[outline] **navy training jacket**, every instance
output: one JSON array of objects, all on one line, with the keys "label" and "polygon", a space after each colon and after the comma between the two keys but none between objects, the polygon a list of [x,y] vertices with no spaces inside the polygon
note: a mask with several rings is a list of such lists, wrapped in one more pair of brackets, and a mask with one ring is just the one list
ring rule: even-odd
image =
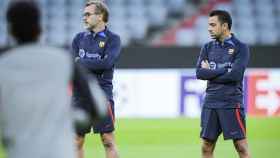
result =
[{"label": "navy training jacket", "polygon": [[[197,62],[196,70],[196,74],[197,78],[203,80],[208,80],[207,85],[206,94],[203,106],[209,108],[244,108],[243,99],[243,81],[244,73],[249,61],[249,49],[247,45],[241,42],[233,35],[229,38],[224,40],[224,42],[222,43],[216,40],[205,44],[201,50],[199,58]],[[207,59],[210,65],[210,69],[201,68],[201,62]]]}]

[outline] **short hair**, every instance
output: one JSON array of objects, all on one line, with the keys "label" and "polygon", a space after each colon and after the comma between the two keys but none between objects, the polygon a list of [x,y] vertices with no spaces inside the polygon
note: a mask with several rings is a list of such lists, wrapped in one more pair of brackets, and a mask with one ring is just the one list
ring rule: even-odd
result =
[{"label": "short hair", "polygon": [[103,16],[103,20],[106,24],[109,20],[109,10],[106,4],[101,0],[91,0],[86,3],[86,7],[91,5],[95,5],[95,10],[96,8],[95,13],[98,14],[102,14]]},{"label": "short hair", "polygon": [[219,21],[223,24],[225,23],[229,24],[228,25],[229,30],[231,30],[232,23],[232,19],[230,15],[227,11],[221,10],[214,10],[210,12],[209,17],[217,16]]},{"label": "short hair", "polygon": [[38,6],[36,2],[31,0],[26,1],[20,0],[22,1],[13,1],[9,4],[6,15],[7,21],[10,27],[10,32],[19,43],[23,43],[37,41],[41,31],[40,22],[40,12]]}]

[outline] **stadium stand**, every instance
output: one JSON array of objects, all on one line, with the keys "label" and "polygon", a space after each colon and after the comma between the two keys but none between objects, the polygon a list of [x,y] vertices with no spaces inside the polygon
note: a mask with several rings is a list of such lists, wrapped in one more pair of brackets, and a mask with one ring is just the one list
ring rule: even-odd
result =
[{"label": "stadium stand", "polygon": [[[209,1],[202,0],[198,1],[192,0],[105,0],[109,7],[111,13],[109,27],[120,35],[124,46],[133,45],[151,45],[155,46],[166,45],[193,46],[199,46],[209,39],[207,29],[207,19],[208,12],[212,9],[223,9],[228,11],[232,14],[234,22],[233,31],[243,40],[252,45],[275,45],[280,43],[280,33],[279,29],[280,23],[280,0],[207,0]],[[83,7],[86,0],[37,0],[42,8],[43,19],[42,22],[44,33],[41,38],[41,42],[47,42],[54,45],[62,46],[69,45],[75,34],[83,29],[82,18]],[[8,41],[6,24],[4,15],[7,4],[10,0],[0,0],[0,47],[6,45]]]},{"label": "stadium stand", "polygon": [[221,9],[229,11],[232,15],[233,19],[233,31],[241,40],[245,41],[251,45],[276,45],[280,43],[280,31],[276,29],[280,26],[279,20],[280,14],[280,2],[277,0],[216,0],[210,0],[199,8],[196,14],[191,17],[184,18],[183,20],[179,21],[176,25],[162,33],[161,36],[153,40],[155,45],[181,45],[188,46],[193,45],[198,46],[204,43],[209,39],[207,29],[207,14],[210,10],[215,9]]}]

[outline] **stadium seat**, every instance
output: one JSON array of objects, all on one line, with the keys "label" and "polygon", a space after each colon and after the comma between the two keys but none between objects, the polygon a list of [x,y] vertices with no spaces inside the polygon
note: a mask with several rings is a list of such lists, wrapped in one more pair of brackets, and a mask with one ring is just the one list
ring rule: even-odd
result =
[{"label": "stadium seat", "polygon": [[165,20],[166,20],[167,16],[167,10],[166,8],[153,5],[149,6],[148,6],[144,9],[146,9],[146,17],[148,18],[150,25],[158,26],[163,25]]},{"label": "stadium seat", "polygon": [[144,18],[145,16],[145,12],[143,12],[143,4],[142,6],[138,5],[140,6],[136,5],[138,6],[134,5],[132,5],[126,9],[127,13],[127,16],[133,18],[134,18],[135,21],[138,21],[138,18]]},{"label": "stadium seat", "polygon": [[202,16],[198,17],[196,21],[194,26],[199,29],[203,30],[203,29],[207,30],[208,24],[208,16]]},{"label": "stadium seat", "polygon": [[124,5],[126,2],[126,0],[106,0],[106,2],[109,6],[120,5]]},{"label": "stadium seat", "polygon": [[144,5],[144,1],[140,0],[127,0],[126,4],[128,8],[129,7],[133,7],[136,6],[143,7]]},{"label": "stadium seat", "polygon": [[110,13],[110,18],[117,18],[115,19],[121,18],[125,18],[127,16],[127,12],[126,7],[125,7],[122,5],[115,5],[110,8],[111,15]]},{"label": "stadium seat", "polygon": [[196,35],[195,30],[194,30],[191,28],[183,28],[179,30],[176,33],[176,43],[180,46],[192,46],[197,44],[196,39]]},{"label": "stadium seat", "polygon": [[238,16],[249,17],[253,16],[253,8],[251,4],[249,4],[249,5],[245,3],[244,5],[233,5],[235,11],[234,13]]},{"label": "stadium seat", "polygon": [[197,38],[197,45],[201,46],[202,45],[209,41],[210,39],[211,41],[208,30],[206,29],[197,28],[196,30]]},{"label": "stadium seat", "polygon": [[272,28],[273,30],[276,26],[276,19],[273,14],[272,16],[271,14],[270,18],[265,17],[267,16],[259,15],[261,16],[256,16],[256,21],[258,25],[259,28],[261,29],[265,28],[267,29]]},{"label": "stadium seat", "polygon": [[165,7],[167,8],[169,12],[184,11],[184,8],[186,4],[186,1],[184,0],[164,0],[163,2]]},{"label": "stadium seat", "polygon": [[216,4],[215,9],[225,10],[228,11],[232,16],[233,12],[233,8],[232,5],[230,5],[227,3],[222,3],[217,5]]},{"label": "stadium seat", "polygon": [[67,37],[65,31],[56,29],[57,30],[50,30],[47,32],[48,36],[47,35],[47,40],[50,44],[58,46],[65,45],[67,40]]},{"label": "stadium seat", "polygon": [[148,21],[143,17],[141,18],[139,18],[136,20],[133,18],[128,19],[127,21],[129,32],[132,36],[133,34],[133,38],[138,40],[143,39],[145,38],[147,30],[148,25]]},{"label": "stadium seat", "polygon": [[263,28],[258,30],[259,33],[258,33],[260,44],[267,45],[274,45],[278,43],[278,34],[274,32],[277,32],[276,28],[271,29],[273,28],[268,29],[270,28]]},{"label": "stadium seat", "polygon": [[253,45],[257,43],[257,38],[256,29],[253,27],[249,29],[247,29],[243,27],[239,28],[236,28],[236,34],[239,39],[244,42],[245,42],[250,45]]}]

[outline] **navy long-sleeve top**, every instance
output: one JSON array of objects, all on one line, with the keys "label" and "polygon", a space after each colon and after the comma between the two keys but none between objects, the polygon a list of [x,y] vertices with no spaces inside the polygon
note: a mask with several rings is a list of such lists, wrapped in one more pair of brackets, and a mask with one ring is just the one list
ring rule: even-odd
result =
[{"label": "navy long-sleeve top", "polygon": [[[197,78],[203,80],[208,80],[207,85],[206,94],[203,107],[214,108],[229,108],[244,107],[243,102],[243,76],[249,60],[249,50],[247,45],[241,42],[233,35],[229,38],[224,40],[224,42],[212,41],[204,45],[201,50],[199,58],[197,62],[196,74]],[[204,60],[208,60],[211,69],[202,68],[200,63]]]},{"label": "navy long-sleeve top", "polygon": [[113,100],[113,92],[112,94],[113,86],[112,82],[114,70],[115,65],[119,57],[121,49],[121,44],[120,37],[112,32],[106,27],[105,30],[97,33],[90,31],[82,32],[77,34],[74,39],[72,43],[73,54],[76,60],[76,62],[88,69],[91,74],[92,74],[97,78],[98,82],[107,95],[108,99]]}]

